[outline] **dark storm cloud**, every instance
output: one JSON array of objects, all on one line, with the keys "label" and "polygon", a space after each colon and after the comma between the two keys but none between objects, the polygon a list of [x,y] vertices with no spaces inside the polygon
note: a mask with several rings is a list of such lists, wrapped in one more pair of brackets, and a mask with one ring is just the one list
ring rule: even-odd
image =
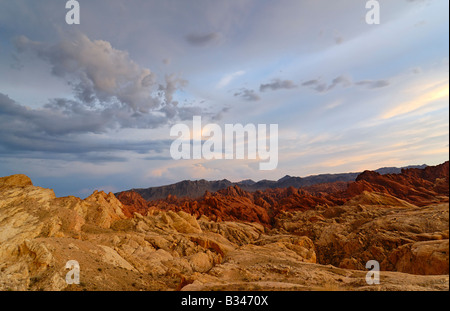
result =
[{"label": "dark storm cloud", "polygon": [[[71,154],[79,159],[90,161],[104,159],[119,161],[125,160],[119,157],[109,155],[108,152],[123,151],[129,151],[140,154],[144,154],[150,151],[159,153],[168,148],[170,142],[166,140],[151,140],[133,141],[103,138],[97,139],[84,135],[105,133],[114,128],[150,128],[167,122],[167,116],[163,113],[156,115],[135,116],[130,111],[111,108],[96,110],[88,109],[81,103],[64,99],[55,99],[41,109],[33,109],[20,105],[6,95],[0,93],[0,145],[0,154],[6,156],[19,153],[23,156],[30,155],[36,156],[40,153],[51,154]],[[182,114],[188,115],[189,111],[182,110]]]},{"label": "dark storm cloud", "polygon": [[[167,117],[163,114],[137,114],[116,104],[105,108],[96,108],[92,109],[77,101],[62,99],[54,99],[42,108],[36,109],[32,109],[17,103],[5,95],[0,93],[0,111],[1,125],[5,131],[25,127],[31,131],[45,135],[62,136],[73,134],[96,133],[94,134],[105,133],[110,129],[127,128],[155,128],[167,123]],[[6,126],[11,124],[11,128]]]},{"label": "dark storm cloud", "polygon": [[[212,117],[214,114],[206,113],[199,107],[194,106],[178,107],[177,103],[167,105],[160,109],[150,113],[141,113],[131,111],[117,104],[104,108],[91,108],[77,101],[69,100],[60,98],[52,100],[42,108],[34,109],[20,105],[6,95],[0,93],[0,126],[6,132],[18,128],[25,128],[35,133],[41,133],[44,135],[63,136],[90,133],[98,134],[107,132],[112,129],[129,128],[146,129],[150,129],[172,123],[176,120],[185,120],[192,119],[193,116],[201,114]],[[167,121],[172,118],[174,121]]]}]

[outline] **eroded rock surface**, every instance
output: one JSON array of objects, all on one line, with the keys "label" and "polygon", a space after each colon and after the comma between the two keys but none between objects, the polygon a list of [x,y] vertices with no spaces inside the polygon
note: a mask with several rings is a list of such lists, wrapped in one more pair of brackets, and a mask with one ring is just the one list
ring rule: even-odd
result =
[{"label": "eroded rock surface", "polygon": [[[425,205],[417,204],[386,192],[364,191],[350,198],[337,202],[325,197],[326,193],[315,196],[300,189],[290,188],[250,194],[235,188],[204,196],[205,205],[189,206],[192,202],[173,208],[150,206],[142,200],[140,206],[133,204],[140,197],[125,195],[118,200],[112,193],[96,192],[84,200],[74,197],[56,198],[52,190],[34,186],[29,178],[23,175],[0,178],[0,290],[344,290],[449,290],[448,270],[449,262],[448,200],[440,193],[436,203]],[[370,286],[365,283],[365,262],[376,259],[381,263],[381,285]],[[68,270],[64,267],[70,259],[80,263],[80,285],[68,285],[64,279]],[[432,171],[424,175],[419,172],[410,173],[415,177],[434,179]],[[175,198],[167,198],[172,206],[179,201]],[[437,176],[434,185],[442,186]],[[212,211],[206,212],[208,206],[216,206]]]}]

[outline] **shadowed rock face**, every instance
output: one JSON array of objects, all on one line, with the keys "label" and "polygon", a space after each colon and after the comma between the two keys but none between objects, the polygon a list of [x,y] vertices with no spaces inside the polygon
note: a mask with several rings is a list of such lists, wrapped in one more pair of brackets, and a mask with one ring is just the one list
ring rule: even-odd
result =
[{"label": "shadowed rock face", "polygon": [[[34,186],[29,178],[23,175],[0,178],[0,290],[375,290],[449,290],[448,197],[448,163],[425,171],[407,170],[397,175],[381,175],[365,172],[345,188],[328,184],[308,190],[295,188],[273,189],[249,193],[236,186],[213,193],[207,193],[199,200],[179,199],[171,195],[164,200],[147,202],[139,194],[131,192],[122,193],[116,198],[112,193],[96,192],[84,200],[74,197],[56,198],[52,190]],[[381,266],[381,285],[367,286],[365,263],[370,260],[378,260]],[[78,261],[81,268],[81,285],[67,285],[65,263],[70,260]]]}]

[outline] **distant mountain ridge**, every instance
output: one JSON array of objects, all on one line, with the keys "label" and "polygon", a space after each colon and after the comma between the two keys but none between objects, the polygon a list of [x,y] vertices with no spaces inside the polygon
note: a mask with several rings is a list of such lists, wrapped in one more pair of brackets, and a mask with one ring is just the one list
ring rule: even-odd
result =
[{"label": "distant mountain ridge", "polygon": [[[354,182],[361,172],[356,172],[352,173],[325,174],[306,176],[308,177],[295,177],[287,175],[276,181],[272,180],[263,180],[256,182],[249,179],[238,182],[232,182],[226,179],[214,181],[200,180],[186,180],[172,184],[163,186],[126,190],[137,192],[147,201],[163,199],[170,195],[181,198],[185,197],[194,199],[203,196],[206,191],[213,192],[219,191],[235,185],[246,191],[252,192],[260,190],[291,187],[298,188],[312,186],[317,184],[339,182]],[[424,164],[422,165],[413,165],[399,168],[397,167],[383,167],[374,171],[382,175],[389,174],[399,174],[404,169],[414,168],[423,169],[428,166]]]}]

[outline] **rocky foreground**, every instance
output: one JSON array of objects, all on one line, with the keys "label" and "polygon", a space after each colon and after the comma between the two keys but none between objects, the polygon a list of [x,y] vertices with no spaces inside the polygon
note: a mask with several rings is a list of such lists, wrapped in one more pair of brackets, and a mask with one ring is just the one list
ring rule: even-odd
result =
[{"label": "rocky foreground", "polygon": [[[355,183],[337,187],[328,184],[321,189],[283,189],[252,193],[233,187],[217,193],[207,193],[199,200],[180,200],[173,198],[149,203],[133,193],[125,193],[116,198],[112,193],[96,192],[84,200],[74,197],[57,198],[52,190],[36,187],[27,176],[19,175],[0,178],[0,290],[300,290],[449,290],[449,239],[448,162],[440,166],[383,176],[367,172],[360,175]],[[365,262],[376,259],[382,267],[380,285],[368,285],[365,280],[366,275]],[[68,271],[65,266],[70,259],[80,263],[80,284],[67,285],[65,278]]]}]

